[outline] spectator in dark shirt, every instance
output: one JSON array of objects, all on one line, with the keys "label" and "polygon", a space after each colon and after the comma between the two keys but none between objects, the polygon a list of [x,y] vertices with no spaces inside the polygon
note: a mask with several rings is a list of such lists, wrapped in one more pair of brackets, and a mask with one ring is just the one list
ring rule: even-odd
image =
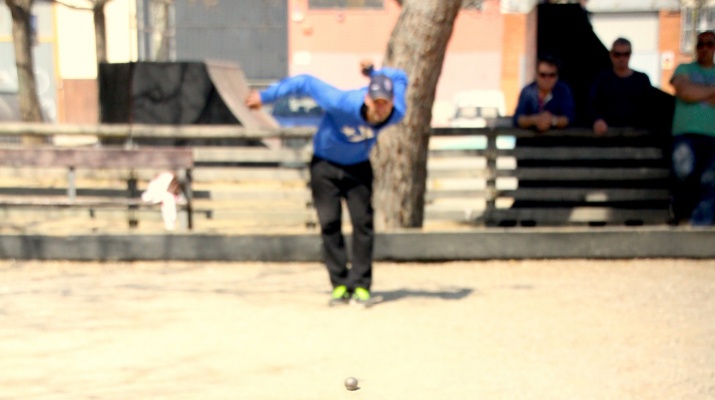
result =
[{"label": "spectator in dark shirt", "polygon": [[551,128],[566,128],[574,121],[575,115],[574,101],[569,86],[558,79],[559,71],[558,63],[553,57],[541,57],[537,60],[536,75],[535,81],[523,88],[520,94],[518,104],[513,117],[514,126],[522,128],[534,128],[541,133]]},{"label": "spectator in dark shirt", "polygon": [[593,129],[596,135],[604,135],[610,127],[628,127],[643,128],[647,127],[646,112],[652,87],[647,74],[631,69],[629,65],[632,49],[631,42],[624,38],[619,38],[614,41],[610,53],[613,69],[601,72],[596,78],[590,91],[589,104],[593,122]]}]

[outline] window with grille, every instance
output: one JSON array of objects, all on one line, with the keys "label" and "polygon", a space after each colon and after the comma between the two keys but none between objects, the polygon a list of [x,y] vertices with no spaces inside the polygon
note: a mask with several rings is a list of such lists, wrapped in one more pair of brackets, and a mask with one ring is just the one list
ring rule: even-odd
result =
[{"label": "window with grille", "polygon": [[681,51],[685,53],[694,51],[696,37],[697,33],[708,30],[711,30],[715,29],[715,7],[704,7],[699,10],[692,8],[684,8],[681,15],[682,21]]},{"label": "window with grille", "polygon": [[365,9],[384,9],[384,0],[309,0],[309,9],[331,9],[342,8]]},{"label": "window with grille", "polygon": [[138,46],[138,59],[141,61],[167,61],[174,60],[176,51],[175,34],[174,5],[172,2],[163,0],[136,0],[136,19]]}]

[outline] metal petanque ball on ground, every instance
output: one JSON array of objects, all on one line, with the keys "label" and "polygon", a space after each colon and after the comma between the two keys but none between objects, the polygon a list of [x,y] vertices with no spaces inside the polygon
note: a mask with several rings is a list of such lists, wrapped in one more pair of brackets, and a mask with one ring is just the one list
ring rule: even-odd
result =
[{"label": "metal petanque ball on ground", "polygon": [[345,381],[345,386],[347,390],[353,391],[358,389],[358,381],[356,378],[352,377],[348,377]]}]

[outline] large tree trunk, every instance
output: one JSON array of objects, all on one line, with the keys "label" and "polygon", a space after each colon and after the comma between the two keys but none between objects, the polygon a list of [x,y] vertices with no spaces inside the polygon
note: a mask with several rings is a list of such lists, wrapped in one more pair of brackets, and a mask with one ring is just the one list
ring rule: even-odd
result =
[{"label": "large tree trunk", "polygon": [[404,69],[409,77],[409,87],[407,93],[407,113],[402,123],[383,132],[372,155],[372,162],[375,173],[374,203],[376,211],[376,225],[381,228],[419,227],[423,225],[426,182],[426,165],[433,105],[437,83],[441,72],[446,48],[452,33],[454,22],[463,0],[403,0],[401,14],[391,35],[384,64]]},{"label": "large tree trunk", "polygon": [[42,122],[42,116],[39,99],[37,93],[32,50],[32,39],[30,23],[31,11],[33,0],[5,0],[8,7],[11,13],[13,26],[12,28],[16,63],[18,78],[18,94],[21,119],[27,122]]},{"label": "large tree trunk", "polygon": [[[104,10],[106,5],[110,0],[95,0],[92,6],[95,40],[97,72],[97,80],[99,80],[99,65],[102,63],[106,63],[108,59],[107,54],[106,19]],[[102,122],[101,106],[98,115],[98,122]]]}]

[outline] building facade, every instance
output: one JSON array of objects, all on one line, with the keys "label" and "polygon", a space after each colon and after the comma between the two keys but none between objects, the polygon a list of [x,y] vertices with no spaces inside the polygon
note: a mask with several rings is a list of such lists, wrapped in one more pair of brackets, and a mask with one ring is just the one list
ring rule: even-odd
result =
[{"label": "building facade", "polygon": [[[108,62],[164,59],[184,61],[206,59],[235,61],[242,65],[249,80],[260,86],[286,75],[305,73],[315,74],[338,87],[349,88],[366,84],[358,69],[359,60],[370,57],[379,65],[382,61],[393,28],[401,11],[396,0],[176,0],[172,6],[161,11],[153,0],[112,0],[106,7]],[[502,90],[508,113],[514,109],[520,88],[533,79],[537,29],[536,0],[475,0],[459,13],[447,51],[433,109],[433,125],[449,125],[455,96],[466,90]],[[36,19],[37,37],[34,53],[40,95],[46,120],[71,123],[93,123],[97,121],[97,71],[92,16],[85,0],[65,0],[61,3],[37,0],[33,10]],[[594,30],[606,47],[618,36],[626,37],[634,44],[632,66],[648,74],[654,85],[670,92],[669,79],[678,63],[689,60],[692,53],[688,40],[693,30],[712,29],[715,18],[715,4],[711,1],[695,14],[688,3],[675,0],[589,0],[582,3],[589,13]],[[0,6],[0,93],[17,91],[11,32],[11,22],[7,8]]]},{"label": "building facade", "polygon": [[[498,0],[476,1],[477,6],[463,9],[457,17],[451,39],[449,43],[436,93],[433,111],[433,122],[434,126],[447,125],[454,112],[453,100],[459,92],[467,90],[502,90],[507,100],[507,107],[516,103],[516,99],[511,95],[529,75],[529,63],[533,58],[535,42],[535,19],[533,10],[526,13],[503,13]],[[364,58],[373,59],[377,65],[381,65],[392,31],[401,11],[399,4],[393,0],[351,2],[347,1],[289,0],[289,70],[292,75],[302,73],[314,74],[342,89],[366,84],[358,69],[359,61]]]},{"label": "building facade", "polygon": [[611,0],[589,0],[586,6],[591,15],[591,21],[595,32],[608,49],[617,37],[623,37],[631,41],[633,53],[631,57],[631,67],[647,74],[652,84],[667,92],[673,91],[669,81],[675,68],[679,63],[689,59],[692,49],[681,48],[680,41],[682,35],[680,5],[678,0],[637,0],[626,2]]}]

